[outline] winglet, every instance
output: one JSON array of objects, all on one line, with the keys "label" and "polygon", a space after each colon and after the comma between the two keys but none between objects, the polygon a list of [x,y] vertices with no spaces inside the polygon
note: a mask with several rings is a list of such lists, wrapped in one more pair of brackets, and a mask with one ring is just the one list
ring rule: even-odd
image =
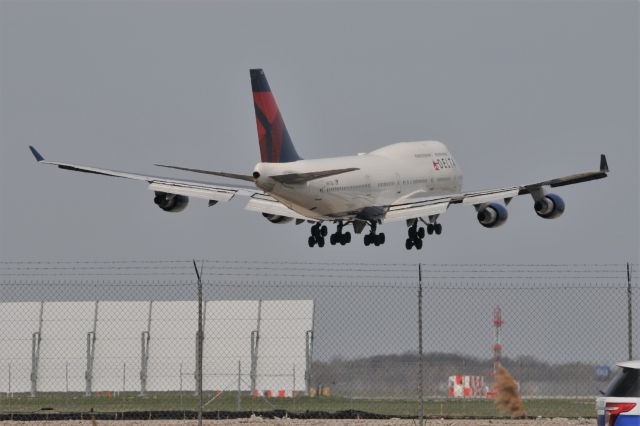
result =
[{"label": "winglet", "polygon": [[605,154],[601,154],[600,161],[600,171],[604,173],[608,173],[609,172],[609,168],[607,162]]},{"label": "winglet", "polygon": [[37,161],[40,162],[44,160],[44,158],[34,147],[30,145],[29,148],[32,153]]}]

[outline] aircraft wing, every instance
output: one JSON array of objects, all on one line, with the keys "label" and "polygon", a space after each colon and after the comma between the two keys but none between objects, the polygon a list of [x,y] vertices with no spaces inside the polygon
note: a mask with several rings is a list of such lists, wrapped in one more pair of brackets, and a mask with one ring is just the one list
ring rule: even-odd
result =
[{"label": "aircraft wing", "polygon": [[604,178],[608,175],[609,170],[606,158],[604,154],[600,158],[600,170],[580,173],[530,184],[489,190],[468,192],[437,197],[420,197],[419,193],[409,195],[386,207],[386,212],[382,220],[388,222],[413,219],[443,214],[451,204],[457,204],[472,205],[476,207],[493,202],[503,202],[507,204],[515,197],[519,195],[531,194],[535,199],[544,193],[545,188],[550,188],[574,184]]},{"label": "aircraft wing", "polygon": [[145,175],[81,165],[46,160],[35,148],[30,147],[31,152],[39,163],[55,165],[61,169],[108,176],[123,178],[147,182],[150,190],[205,199],[212,201],[230,201],[235,195],[250,196],[256,194],[262,194],[262,191],[248,186],[234,186],[204,182],[179,180],[165,177]]},{"label": "aircraft wing", "polygon": [[310,219],[292,210],[277,200],[268,195],[260,194],[254,194],[244,208],[248,210],[271,215],[290,217],[299,220],[311,220],[316,221],[316,219]]},{"label": "aircraft wing", "polygon": [[407,220],[443,214],[447,209],[451,201],[451,197],[420,197],[404,198],[398,202],[389,206],[383,218],[383,222],[391,222]]},{"label": "aircraft wing", "polygon": [[290,217],[298,219],[307,219],[255,187],[236,185],[228,185],[205,182],[180,180],[171,178],[138,174],[94,167],[46,160],[35,148],[30,146],[30,150],[39,163],[54,165],[62,169],[100,175],[116,177],[147,182],[149,190],[209,200],[212,206],[213,202],[228,201],[237,195],[251,198],[246,207],[247,210]]}]

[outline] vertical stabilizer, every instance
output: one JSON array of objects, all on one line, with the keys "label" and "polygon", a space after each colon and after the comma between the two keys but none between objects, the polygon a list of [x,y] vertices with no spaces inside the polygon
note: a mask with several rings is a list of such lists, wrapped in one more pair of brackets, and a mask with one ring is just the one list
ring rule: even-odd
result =
[{"label": "vertical stabilizer", "polygon": [[257,127],[261,157],[261,162],[271,162],[275,163],[296,161],[301,159],[297,153],[289,135],[278,107],[262,69],[251,69],[250,72]]}]

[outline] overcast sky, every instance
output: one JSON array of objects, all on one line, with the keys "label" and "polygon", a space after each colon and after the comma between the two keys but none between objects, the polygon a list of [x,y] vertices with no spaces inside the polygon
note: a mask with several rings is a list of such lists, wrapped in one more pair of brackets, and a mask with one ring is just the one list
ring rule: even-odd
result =
[{"label": "overcast sky", "polygon": [[[376,262],[555,263],[622,262],[639,259],[638,99],[638,3],[634,1],[568,2],[200,2],[1,1],[0,10],[0,260],[222,258]],[[308,225],[272,225],[259,215],[244,210],[245,198],[208,208],[204,200],[193,200],[182,214],[167,214],[153,204],[153,194],[140,182],[68,172],[36,164],[26,146],[35,144],[48,159],[185,178],[203,178],[156,168],[155,162],[248,174],[259,158],[248,68],[264,68],[298,152],[306,159],[366,152],[397,141],[438,139],[448,146],[465,173],[465,188],[471,190],[526,183],[597,168],[600,153],[607,153],[612,175],[608,179],[557,189],[568,205],[563,217],[549,222],[535,216],[530,198],[520,197],[509,204],[510,219],[502,228],[487,230],[478,224],[472,207],[454,206],[442,217],[443,235],[427,237],[422,251],[405,251],[406,226],[401,222],[383,226],[388,241],[383,247],[364,247],[361,236],[345,247],[307,248]]]}]

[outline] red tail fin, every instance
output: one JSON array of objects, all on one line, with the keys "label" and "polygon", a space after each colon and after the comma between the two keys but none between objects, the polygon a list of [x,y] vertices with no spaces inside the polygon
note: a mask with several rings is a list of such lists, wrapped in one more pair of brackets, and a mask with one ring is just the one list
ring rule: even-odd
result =
[{"label": "red tail fin", "polygon": [[293,162],[301,159],[297,153],[289,135],[278,107],[262,69],[251,69],[250,72],[258,135],[262,162]]}]

